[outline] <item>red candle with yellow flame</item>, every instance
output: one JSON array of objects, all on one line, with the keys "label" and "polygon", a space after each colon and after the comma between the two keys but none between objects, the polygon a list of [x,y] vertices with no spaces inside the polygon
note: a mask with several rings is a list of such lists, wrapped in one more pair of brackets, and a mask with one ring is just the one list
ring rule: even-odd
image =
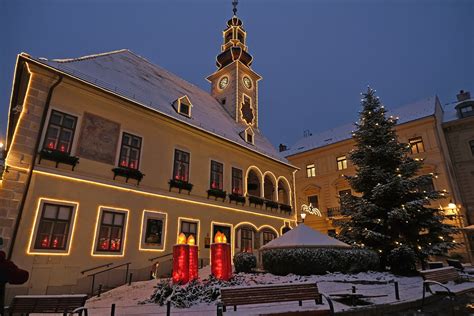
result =
[{"label": "red candle with yellow flame", "polygon": [[189,247],[186,243],[186,237],[182,232],[178,238],[178,244],[173,246],[173,266],[172,279],[174,283],[178,283],[183,284],[187,283],[189,280]]},{"label": "red candle with yellow flame", "polygon": [[187,240],[187,243],[189,247],[189,282],[198,278],[198,247],[195,243],[195,239],[193,235],[190,235]]},{"label": "red candle with yellow flame", "polygon": [[231,245],[227,241],[226,235],[218,231],[214,238],[214,242],[211,246],[211,272],[213,276],[219,279],[224,280],[229,280],[232,274],[231,259]]}]

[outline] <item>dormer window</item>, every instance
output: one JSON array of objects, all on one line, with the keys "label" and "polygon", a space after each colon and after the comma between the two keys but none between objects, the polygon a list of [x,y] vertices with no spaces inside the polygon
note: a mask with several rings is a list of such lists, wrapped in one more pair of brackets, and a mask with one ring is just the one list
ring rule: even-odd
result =
[{"label": "dormer window", "polygon": [[473,105],[467,105],[459,108],[460,113],[462,118],[472,116],[474,116],[474,109]]},{"label": "dormer window", "polygon": [[187,96],[186,95],[182,97],[181,97],[174,102],[175,108],[179,114],[181,114],[188,117],[191,117],[191,110],[193,105],[192,104]]},{"label": "dormer window", "polygon": [[245,138],[245,141],[250,144],[254,144],[254,133],[252,129],[251,128],[247,128],[249,129],[246,129],[244,134]]}]

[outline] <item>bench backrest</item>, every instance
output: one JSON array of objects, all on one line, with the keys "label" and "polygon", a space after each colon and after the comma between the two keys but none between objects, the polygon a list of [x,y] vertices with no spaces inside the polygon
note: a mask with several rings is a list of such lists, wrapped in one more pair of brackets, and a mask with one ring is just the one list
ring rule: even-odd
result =
[{"label": "bench backrest", "polygon": [[84,294],[79,294],[77,295],[23,295],[14,297],[9,309],[10,313],[59,313],[70,312],[79,307],[84,306],[88,296]]},{"label": "bench backrest", "polygon": [[419,271],[422,276],[424,280],[429,280],[436,281],[441,283],[445,283],[449,281],[454,281],[458,279],[459,279],[459,274],[454,267],[444,267],[442,268],[434,269]]},{"label": "bench backrest", "polygon": [[224,305],[239,305],[263,303],[268,302],[289,301],[293,301],[313,299],[319,299],[321,295],[318,290],[317,283],[302,283],[300,284],[292,284],[272,285],[236,288],[221,288],[221,300]]},{"label": "bench backrest", "polygon": [[451,259],[447,259],[447,261],[448,265],[454,267],[456,269],[463,271],[464,269],[464,268],[460,261],[458,260]]}]

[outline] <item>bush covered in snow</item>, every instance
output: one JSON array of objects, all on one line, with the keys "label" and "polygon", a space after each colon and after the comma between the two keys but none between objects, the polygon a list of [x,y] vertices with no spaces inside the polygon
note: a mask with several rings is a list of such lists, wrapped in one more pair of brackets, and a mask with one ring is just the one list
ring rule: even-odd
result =
[{"label": "bush covered in snow", "polygon": [[235,254],[233,259],[235,270],[237,273],[242,272],[250,273],[252,269],[256,268],[257,261],[256,256],[251,253],[243,252]]},{"label": "bush covered in snow", "polygon": [[356,273],[371,270],[377,270],[379,266],[379,257],[375,252],[363,249],[342,249],[320,248],[298,248],[294,249],[271,249],[263,251],[262,256],[264,269],[276,275],[286,275],[290,273],[301,275],[322,274],[330,272]]},{"label": "bush covered in snow", "polygon": [[156,287],[156,289],[149,300],[141,303],[153,302],[162,306],[169,300],[174,307],[181,308],[187,308],[198,303],[210,303],[216,300],[220,297],[220,288],[224,287],[240,285],[244,282],[244,277],[234,276],[230,281],[222,281],[210,276],[210,278],[202,281],[196,280],[184,285],[174,284],[169,280],[162,280]]},{"label": "bush covered in snow", "polygon": [[416,262],[417,260],[415,252],[409,247],[402,246],[394,249],[390,252],[387,258],[388,263],[391,268],[391,272],[396,274],[403,275],[414,275],[417,273],[416,266]]}]

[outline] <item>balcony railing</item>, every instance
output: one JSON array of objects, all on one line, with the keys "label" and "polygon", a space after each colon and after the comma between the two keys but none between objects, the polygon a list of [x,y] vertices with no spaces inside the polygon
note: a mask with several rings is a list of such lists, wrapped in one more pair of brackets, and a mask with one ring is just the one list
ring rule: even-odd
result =
[{"label": "balcony railing", "polygon": [[343,216],[340,207],[330,207],[332,208],[327,208],[326,214],[328,218],[340,217]]}]

